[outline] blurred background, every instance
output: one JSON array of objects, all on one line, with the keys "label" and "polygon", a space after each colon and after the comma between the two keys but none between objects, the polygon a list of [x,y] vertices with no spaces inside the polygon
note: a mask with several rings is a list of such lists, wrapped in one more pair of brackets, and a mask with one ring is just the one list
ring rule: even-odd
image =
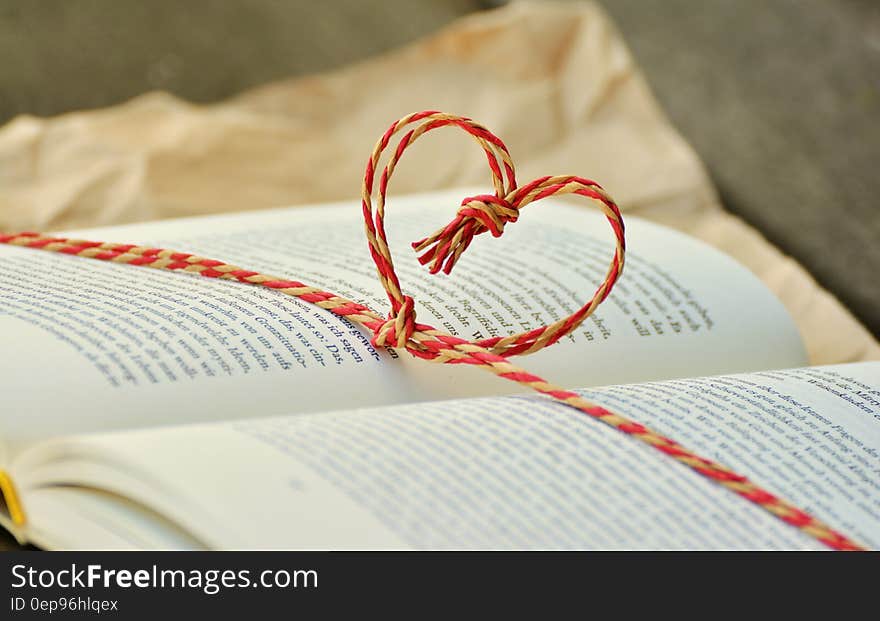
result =
[{"label": "blurred background", "polygon": [[[880,335],[880,145],[880,1],[871,0],[599,0],[618,27],[668,115],[706,163],[727,208],[755,226],[774,243],[806,266],[822,285],[837,295],[875,335]],[[405,44],[465,14],[504,4],[488,0],[293,1],[271,0],[151,0],[0,0],[0,124],[20,114],[47,116],[74,110],[112,105],[149,90],[163,89],[194,102],[213,102],[268,81],[335,68]]]}]

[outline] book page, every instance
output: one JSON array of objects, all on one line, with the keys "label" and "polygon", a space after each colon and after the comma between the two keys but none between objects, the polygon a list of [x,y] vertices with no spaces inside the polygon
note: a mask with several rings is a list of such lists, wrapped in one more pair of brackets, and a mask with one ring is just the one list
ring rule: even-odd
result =
[{"label": "book page", "polygon": [[[505,393],[520,390],[516,385],[467,368],[433,365],[370,346],[368,334],[331,313],[278,292],[231,282],[9,247],[0,247],[0,337],[4,346],[0,375],[5,404],[0,416],[0,435],[13,446],[48,435],[342,408]],[[805,364],[803,348],[787,312],[754,276],[721,253],[676,232],[629,217],[627,266],[611,297],[576,332],[549,349],[520,360],[530,370],[565,386],[594,385]],[[431,277],[416,261],[408,244],[449,221],[464,191],[400,198],[389,205],[388,228],[403,289],[417,299],[418,319],[469,339],[517,333],[564,317],[588,299],[603,278],[614,247],[605,218],[589,209],[548,200],[530,206],[500,239],[477,237],[450,277]],[[347,204],[162,222],[77,232],[76,237],[139,243],[195,253],[321,287],[366,304],[384,314],[388,306],[367,249],[359,205]]]},{"label": "book page", "polygon": [[[501,548],[822,549],[822,544],[646,445],[561,404],[531,396],[452,401],[82,437],[58,441],[27,455],[18,466],[26,505],[30,489],[50,497],[52,481],[87,484],[134,497],[214,548]],[[704,455],[719,460],[867,546],[880,547],[880,362],[601,388],[583,392],[608,407],[651,426]]]}]

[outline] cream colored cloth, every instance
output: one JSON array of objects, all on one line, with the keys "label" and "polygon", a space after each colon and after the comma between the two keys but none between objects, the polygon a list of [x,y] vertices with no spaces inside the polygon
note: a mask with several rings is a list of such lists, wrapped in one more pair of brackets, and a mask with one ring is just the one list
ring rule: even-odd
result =
[{"label": "cream colored cloth", "polygon": [[[163,93],[151,93],[114,108],[69,114],[49,120],[20,117],[0,130],[0,230],[52,230],[198,214],[234,211],[358,197],[365,161],[376,139],[393,120],[412,111],[436,109],[474,117],[500,135],[511,149],[521,183],[539,175],[574,173],[597,180],[617,199],[625,212],[674,226],[719,247],[749,267],[773,289],[796,319],[814,364],[880,358],[880,347],[870,334],[799,266],[738,219],[724,212],[701,162],[660,111],[618,33],[594,4],[520,4],[462,19],[434,36],[385,56],[337,72],[271,84],[215,106],[194,106]],[[483,154],[463,133],[446,130],[418,142],[406,155],[391,187],[392,194],[489,182]]]}]

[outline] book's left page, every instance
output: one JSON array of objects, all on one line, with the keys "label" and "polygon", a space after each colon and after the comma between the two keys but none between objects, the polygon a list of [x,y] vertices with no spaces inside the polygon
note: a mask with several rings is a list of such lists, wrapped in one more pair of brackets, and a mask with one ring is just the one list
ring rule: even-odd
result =
[{"label": "book's left page", "polygon": [[[0,246],[0,389],[4,397],[0,418],[0,435],[12,453],[30,441],[54,435],[484,395],[516,391],[517,385],[461,366],[434,365],[370,346],[369,334],[330,312],[278,292],[234,282],[104,262],[23,248]],[[753,275],[719,252],[674,231],[629,218],[627,267],[611,298],[584,325],[557,345],[521,360],[528,369],[564,385],[591,385],[802,365],[805,357],[797,332],[783,307]],[[419,320],[471,339],[525,331],[566,316],[588,299],[604,276],[613,248],[611,231],[598,211],[548,200],[531,206],[500,240],[485,236],[475,240],[450,277],[429,277],[417,263],[408,244],[448,222],[465,192],[454,191],[396,199],[388,208],[388,229],[404,291],[416,297]],[[385,313],[388,305],[368,252],[358,201],[343,204],[151,223],[75,232],[77,238],[142,244],[193,253],[327,289]]]}]

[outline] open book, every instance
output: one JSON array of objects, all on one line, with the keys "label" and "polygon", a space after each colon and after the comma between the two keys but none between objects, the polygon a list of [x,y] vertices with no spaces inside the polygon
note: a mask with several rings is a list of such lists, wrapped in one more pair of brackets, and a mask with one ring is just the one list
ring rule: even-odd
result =
[{"label": "open book", "polygon": [[[336,315],[278,292],[229,282],[0,245],[0,439],[0,465],[12,478],[28,519],[17,526],[3,507],[0,522],[20,539],[51,548],[808,548],[822,545],[663,455],[557,402],[522,392],[521,387],[470,367],[429,364],[392,350],[374,350],[367,335]],[[742,473],[865,545],[880,546],[880,362],[808,369],[796,328],[782,306],[756,278],[725,255],[679,233],[628,217],[626,270],[611,296],[580,328],[556,345],[519,360],[529,370],[563,386],[584,387],[584,395]],[[465,190],[395,199],[389,207],[389,235],[404,289],[416,299],[418,318],[468,339],[517,333],[570,314],[601,282],[613,247],[605,221],[591,210],[551,199],[529,207],[501,239],[477,239],[449,277],[430,277],[410,258],[408,243],[445,223]],[[385,312],[387,302],[366,248],[359,207],[350,203],[76,231],[75,237],[146,244],[186,251],[313,284]]]}]

